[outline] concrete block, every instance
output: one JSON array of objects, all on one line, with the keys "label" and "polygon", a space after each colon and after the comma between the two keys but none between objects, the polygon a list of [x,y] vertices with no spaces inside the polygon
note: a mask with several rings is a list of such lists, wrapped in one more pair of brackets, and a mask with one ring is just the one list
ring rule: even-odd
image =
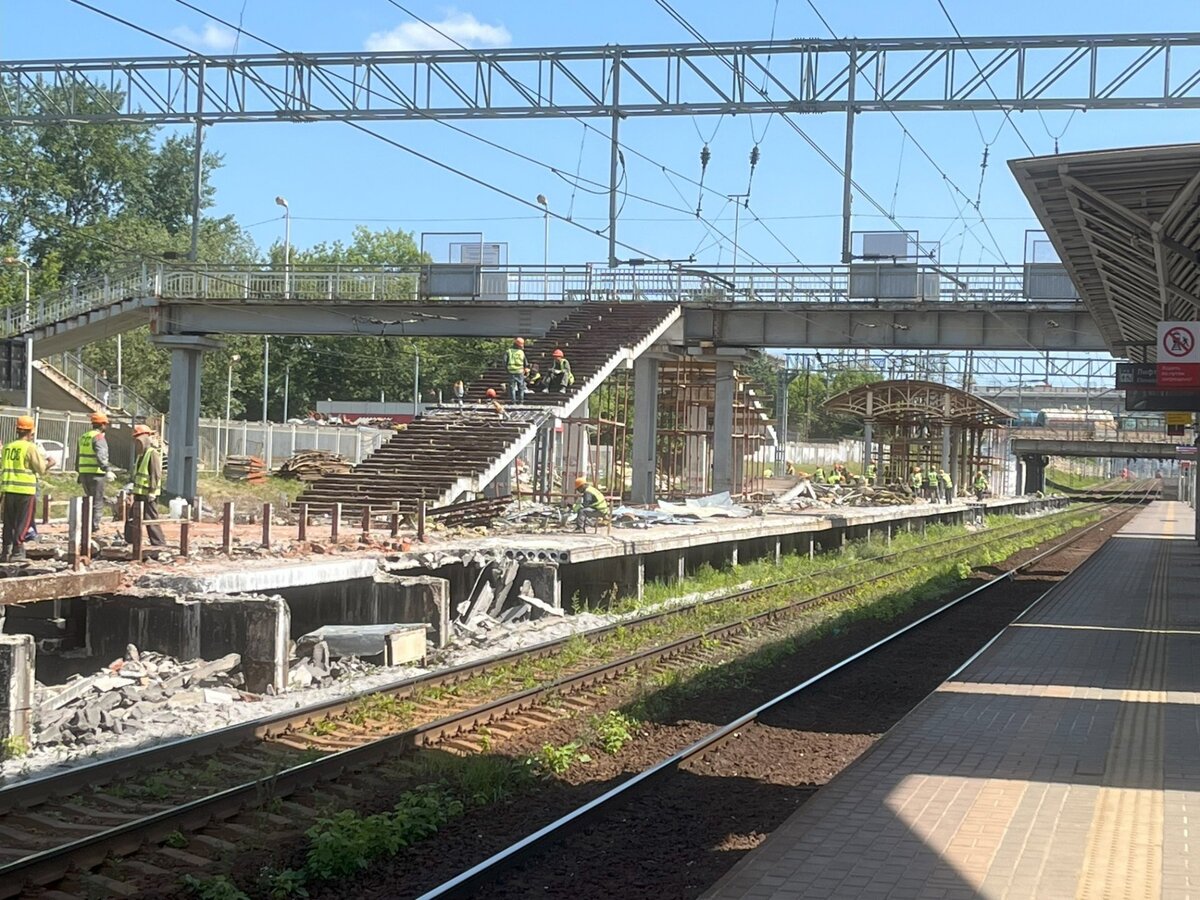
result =
[{"label": "concrete block", "polygon": [[356,624],[373,624],[380,622],[422,622],[431,626],[429,637],[435,647],[444,647],[451,637],[450,620],[450,599],[449,584],[447,580],[430,576],[396,576],[377,572],[373,581],[373,594],[375,602],[375,618],[368,622],[361,622]]},{"label": "concrete block", "polygon": [[23,739],[26,747],[32,746],[32,703],[34,692],[34,668],[36,651],[34,639],[31,635],[11,634],[0,634],[0,740]]},{"label": "concrete block", "polygon": [[554,564],[538,562],[523,562],[520,566],[516,576],[516,585],[523,586],[527,581],[532,589],[532,595],[552,607],[558,609],[562,609],[561,586],[558,575],[558,566]]},{"label": "concrete block", "polygon": [[131,591],[111,596],[86,598],[86,626],[87,646],[90,654],[113,659],[123,656],[128,645],[132,644],[143,650],[152,650],[184,660],[200,657],[200,605],[198,601],[173,595],[163,595]]},{"label": "concrete block", "polygon": [[199,655],[206,659],[213,659],[232,653],[240,654],[246,690],[256,693],[264,693],[269,685],[275,692],[283,692],[287,686],[291,618],[289,606],[282,597],[245,596],[219,597],[196,597],[200,607],[200,642]]}]

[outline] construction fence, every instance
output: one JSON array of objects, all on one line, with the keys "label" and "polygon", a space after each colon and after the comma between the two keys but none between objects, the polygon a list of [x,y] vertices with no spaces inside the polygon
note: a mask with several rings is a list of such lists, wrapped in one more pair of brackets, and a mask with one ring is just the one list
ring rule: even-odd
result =
[{"label": "construction fence", "polygon": [[[201,470],[218,471],[228,455],[258,456],[275,468],[297,452],[304,450],[324,450],[339,454],[352,463],[360,462],[389,440],[393,432],[370,427],[316,426],[202,419],[200,423],[200,466]],[[61,470],[75,470],[75,450],[79,437],[91,427],[88,413],[35,409],[38,441],[62,443],[65,457]],[[122,469],[132,466],[132,421],[124,422],[114,418],[107,429],[112,463]],[[25,413],[23,408],[0,407],[0,441],[7,442],[15,438],[17,417]]]}]

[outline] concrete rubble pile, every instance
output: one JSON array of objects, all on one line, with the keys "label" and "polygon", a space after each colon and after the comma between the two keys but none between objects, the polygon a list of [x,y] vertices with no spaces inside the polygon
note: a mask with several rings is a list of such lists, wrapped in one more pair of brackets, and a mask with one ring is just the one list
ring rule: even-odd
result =
[{"label": "concrete rubble pile", "polygon": [[813,509],[826,509],[838,507],[866,507],[907,505],[916,502],[910,490],[900,485],[824,485],[804,480],[766,505],[765,512],[776,513]]},{"label": "concrete rubble pile", "polygon": [[[467,597],[455,606],[452,624],[456,636],[478,645],[488,642],[491,633],[522,621],[544,615],[562,616],[563,612],[557,604],[538,597],[531,578],[519,578],[523,563],[517,559],[480,559],[479,572]],[[539,564],[553,570],[553,565]]]},{"label": "concrete rubble pile", "polygon": [[233,653],[211,661],[197,660],[184,663],[161,653],[141,652],[131,643],[122,657],[90,676],[77,676],[59,688],[38,687],[36,744],[41,745],[95,745],[103,742],[104,735],[153,730],[176,719],[181,710],[259,701],[261,696],[240,690],[244,684],[239,654]]},{"label": "concrete rubble pile", "polygon": [[288,690],[296,690],[329,683],[349,676],[371,672],[377,667],[352,655],[340,656],[336,658],[332,656],[328,642],[305,635],[296,642],[296,654],[290,665],[288,673]]}]

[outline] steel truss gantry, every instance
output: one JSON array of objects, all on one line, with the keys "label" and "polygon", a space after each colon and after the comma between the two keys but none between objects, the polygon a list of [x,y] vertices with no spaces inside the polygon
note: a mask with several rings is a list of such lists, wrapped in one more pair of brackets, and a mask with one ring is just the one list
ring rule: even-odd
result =
[{"label": "steel truss gantry", "polygon": [[[251,54],[173,57],[0,61],[6,93],[0,97],[0,122],[16,124],[55,121],[167,124],[269,121],[602,117],[856,111],[1200,108],[1200,32],[1163,34],[856,39],[403,52]],[[53,104],[46,87],[76,86],[65,105]],[[116,93],[122,100],[94,107],[102,98],[93,85]]]}]

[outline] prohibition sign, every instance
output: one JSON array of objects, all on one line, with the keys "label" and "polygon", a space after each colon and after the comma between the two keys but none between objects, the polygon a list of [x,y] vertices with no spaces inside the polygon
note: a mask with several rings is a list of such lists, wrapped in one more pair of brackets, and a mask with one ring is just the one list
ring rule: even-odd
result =
[{"label": "prohibition sign", "polygon": [[1194,348],[1195,339],[1191,330],[1182,326],[1176,326],[1167,330],[1163,335],[1162,344],[1164,351],[1169,355],[1177,358],[1188,356]]}]

